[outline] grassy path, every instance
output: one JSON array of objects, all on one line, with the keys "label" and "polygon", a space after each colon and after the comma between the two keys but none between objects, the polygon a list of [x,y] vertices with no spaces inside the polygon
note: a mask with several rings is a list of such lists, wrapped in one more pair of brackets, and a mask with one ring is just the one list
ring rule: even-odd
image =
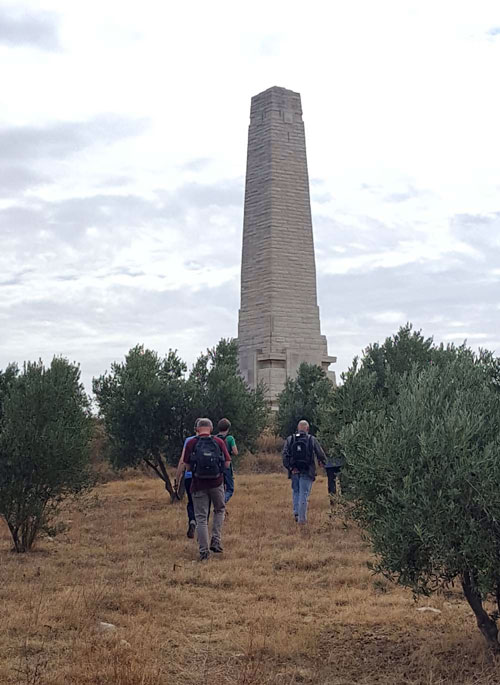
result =
[{"label": "grassy path", "polygon": [[[67,531],[52,541],[42,540],[32,555],[12,555],[6,528],[0,523],[0,684],[42,685],[166,685],[210,683],[252,685],[306,683],[327,683],[332,685],[476,683],[500,683],[500,670],[485,651],[470,613],[458,594],[436,597],[421,603],[440,608],[441,614],[417,612],[411,594],[372,576],[365,565],[370,555],[356,530],[328,517],[325,478],[318,478],[313,488],[308,531],[298,531],[291,515],[289,485],[284,475],[239,475],[224,533],[224,556],[198,565],[196,544],[185,537],[185,504],[170,506],[158,480],[145,479],[113,482],[99,488],[93,506],[70,511],[62,519],[69,522]],[[103,632],[98,624],[102,621],[116,625],[115,631]]]}]

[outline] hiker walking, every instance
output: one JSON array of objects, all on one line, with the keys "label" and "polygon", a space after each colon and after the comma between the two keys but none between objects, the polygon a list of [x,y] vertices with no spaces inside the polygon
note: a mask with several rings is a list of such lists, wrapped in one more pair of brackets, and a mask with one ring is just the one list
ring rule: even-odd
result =
[{"label": "hiker walking", "polygon": [[[208,559],[211,551],[215,553],[222,553],[221,536],[225,510],[223,473],[225,468],[229,467],[231,459],[224,441],[217,437],[211,435],[213,425],[209,418],[200,418],[197,423],[197,436],[190,439],[186,444],[181,472],[189,467],[192,472],[191,493],[193,502],[200,556],[200,562]],[[211,503],[214,511],[211,540],[209,544],[208,521]]]},{"label": "hiker walking", "polygon": [[315,455],[319,464],[324,466],[326,462],[326,457],[324,452],[316,438],[309,434],[309,423],[305,420],[300,420],[297,427],[297,432],[287,438],[283,448],[283,464],[288,472],[288,476],[291,480],[292,488],[293,513],[296,521],[300,524],[305,524],[307,520],[308,501],[313,482],[316,476]]},{"label": "hiker walking", "polygon": [[327,483],[330,505],[333,505],[334,497],[337,492],[337,478],[340,474],[342,462],[339,458],[334,458],[328,457],[325,466],[325,470],[327,477]]},{"label": "hiker walking", "polygon": [[[231,427],[231,423],[228,419],[224,418],[218,422],[217,429],[217,436],[225,442],[228,452],[232,459],[233,457],[238,455],[238,451],[234,437],[228,433]],[[234,492],[234,475],[233,464],[231,460],[229,468],[225,468],[224,473],[225,495],[225,504],[227,504],[231,498]]]},{"label": "hiker walking", "polygon": [[[184,485],[187,498],[187,506],[188,528],[186,534],[188,538],[194,538],[194,534],[196,525],[193,502],[191,492],[192,476],[192,472],[188,467],[184,472]],[[185,451],[188,441],[197,436],[198,419],[196,419],[194,427],[194,435],[185,439],[181,455],[178,464],[176,475],[175,483],[177,487],[180,485],[182,476]]]}]

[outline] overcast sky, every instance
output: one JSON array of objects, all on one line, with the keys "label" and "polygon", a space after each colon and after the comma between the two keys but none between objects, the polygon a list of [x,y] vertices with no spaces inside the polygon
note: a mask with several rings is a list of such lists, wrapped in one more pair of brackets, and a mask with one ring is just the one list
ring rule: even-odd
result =
[{"label": "overcast sky", "polygon": [[0,1],[0,365],[62,354],[81,363],[86,385],[138,342],[164,353],[175,347],[188,363],[221,338],[237,335],[244,182],[250,97],[274,84],[301,92],[304,108],[322,325],[339,374],[364,347],[393,333],[408,320],[437,341],[463,342],[500,351],[500,3],[496,0],[387,0],[214,2],[96,1],[41,0],[8,4]]}]

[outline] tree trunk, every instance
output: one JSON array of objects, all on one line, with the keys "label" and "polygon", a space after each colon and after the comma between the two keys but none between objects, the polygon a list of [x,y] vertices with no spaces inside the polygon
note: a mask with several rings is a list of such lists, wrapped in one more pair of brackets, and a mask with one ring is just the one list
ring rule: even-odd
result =
[{"label": "tree trunk", "polygon": [[476,617],[478,627],[485,638],[489,646],[495,651],[500,651],[500,646],[498,642],[498,628],[496,622],[488,614],[483,607],[482,598],[473,579],[473,573],[466,571],[462,576],[462,586],[464,594]]},{"label": "tree trunk", "polygon": [[7,520],[7,524],[13,540],[14,546],[15,551],[19,553],[23,551],[21,547],[21,544],[19,538],[19,528],[14,526],[9,522]]},{"label": "tree trunk", "polygon": [[145,463],[153,470],[154,470],[158,477],[162,479],[165,485],[165,489],[169,492],[172,503],[179,499],[175,492],[173,487],[169,476],[165,466],[162,459],[161,455],[154,455],[155,463],[154,463],[148,459],[144,458]]},{"label": "tree trunk", "polygon": [[161,455],[157,455],[156,459],[158,466],[162,474],[162,477],[165,483],[165,489],[169,492],[171,499],[172,504],[178,498],[175,491],[173,487],[169,476]]}]

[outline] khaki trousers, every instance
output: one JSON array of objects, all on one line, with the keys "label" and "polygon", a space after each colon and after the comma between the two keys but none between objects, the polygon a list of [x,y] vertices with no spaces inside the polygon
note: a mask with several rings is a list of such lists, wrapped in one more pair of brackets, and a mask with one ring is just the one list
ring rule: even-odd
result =
[{"label": "khaki trousers", "polygon": [[219,487],[192,492],[192,496],[196,522],[197,535],[200,553],[209,552],[209,540],[208,525],[209,507],[211,501],[213,508],[213,522],[211,542],[220,544],[225,511],[224,492],[224,486],[222,483]]}]

